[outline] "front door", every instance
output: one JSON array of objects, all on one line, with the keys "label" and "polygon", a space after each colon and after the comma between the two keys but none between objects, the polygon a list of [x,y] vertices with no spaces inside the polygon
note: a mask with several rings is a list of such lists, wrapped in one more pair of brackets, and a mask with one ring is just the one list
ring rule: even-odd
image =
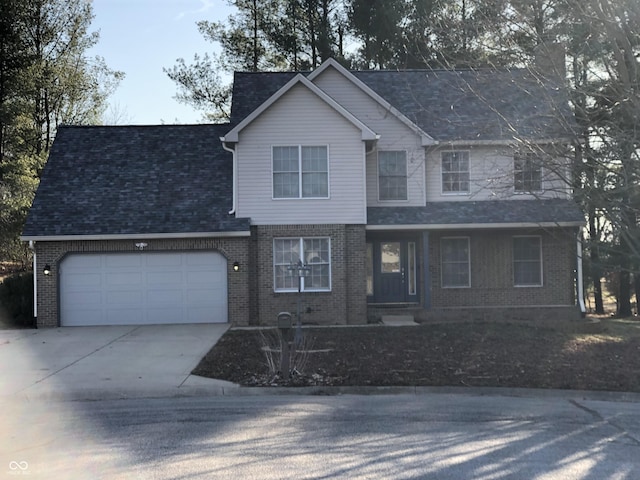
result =
[{"label": "front door", "polygon": [[418,301],[418,288],[417,284],[418,276],[416,258],[416,242],[411,240],[383,239],[372,241],[368,247],[371,253],[369,269],[371,275],[369,293],[369,300],[373,303],[405,303]]}]

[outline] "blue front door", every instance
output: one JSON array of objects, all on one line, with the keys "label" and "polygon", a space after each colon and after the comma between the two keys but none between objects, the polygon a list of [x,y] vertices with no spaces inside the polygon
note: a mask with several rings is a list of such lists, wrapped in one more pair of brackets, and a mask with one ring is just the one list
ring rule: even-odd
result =
[{"label": "blue front door", "polygon": [[385,238],[372,241],[369,246],[370,251],[369,266],[370,278],[368,282],[369,294],[369,302],[374,303],[405,303],[418,301],[418,279],[416,249],[416,241],[405,239]]}]

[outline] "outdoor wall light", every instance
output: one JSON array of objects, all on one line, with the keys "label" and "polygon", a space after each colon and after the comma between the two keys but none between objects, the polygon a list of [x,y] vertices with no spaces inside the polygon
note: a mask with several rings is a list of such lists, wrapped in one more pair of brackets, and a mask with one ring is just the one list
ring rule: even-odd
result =
[{"label": "outdoor wall light", "polygon": [[239,261],[238,263],[237,261],[233,263],[233,270],[234,272],[238,272],[240,270],[240,266]]},{"label": "outdoor wall light", "polygon": [[51,266],[49,264],[45,264],[44,268],[43,269],[43,274],[47,276],[51,274]]}]

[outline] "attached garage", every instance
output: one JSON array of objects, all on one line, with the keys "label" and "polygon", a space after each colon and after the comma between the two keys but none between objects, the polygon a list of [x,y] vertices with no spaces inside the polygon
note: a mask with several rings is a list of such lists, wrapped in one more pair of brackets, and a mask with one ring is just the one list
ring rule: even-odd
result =
[{"label": "attached garage", "polygon": [[90,254],[80,253],[68,254],[59,265],[60,305],[60,325],[66,326],[115,325],[197,323],[228,323],[227,286],[227,259],[219,252],[147,252]]}]

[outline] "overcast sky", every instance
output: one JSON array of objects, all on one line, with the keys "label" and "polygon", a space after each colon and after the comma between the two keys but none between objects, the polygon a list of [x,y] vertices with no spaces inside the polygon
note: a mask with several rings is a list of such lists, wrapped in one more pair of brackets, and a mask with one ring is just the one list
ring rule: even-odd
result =
[{"label": "overcast sky", "polygon": [[100,42],[88,53],[102,56],[110,68],[125,72],[126,76],[111,99],[107,119],[118,112],[130,124],[197,123],[201,121],[201,113],[188,106],[178,103],[173,97],[177,91],[176,86],[161,69],[173,66],[177,58],[182,57],[189,61],[195,53],[202,54],[213,51],[214,45],[205,41],[197,30],[195,23],[200,20],[225,20],[232,11],[225,0],[93,0],[94,18],[91,29],[100,31]]}]

